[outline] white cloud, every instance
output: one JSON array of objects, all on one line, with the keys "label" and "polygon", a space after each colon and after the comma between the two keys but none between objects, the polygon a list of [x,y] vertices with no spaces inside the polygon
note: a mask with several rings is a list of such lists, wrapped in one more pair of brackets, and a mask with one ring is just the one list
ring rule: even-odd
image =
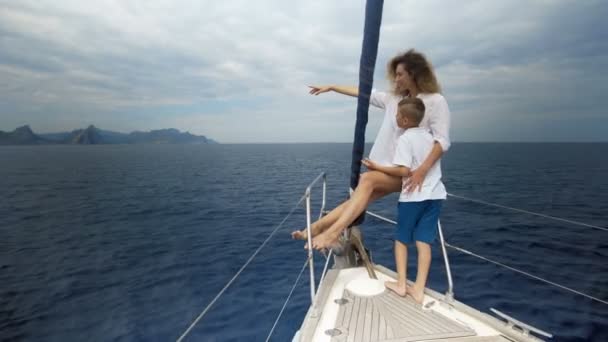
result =
[{"label": "white cloud", "polygon": [[[43,131],[70,129],[92,123],[107,129],[128,130],[174,127],[229,142],[266,141],[351,141],[356,101],[333,95],[308,97],[306,85],[313,83],[355,83],[357,79],[363,17],[364,1],[322,1],[304,2],[227,0],[222,2],[153,0],[149,1],[16,1],[0,1],[0,129],[8,130],[27,122]],[[391,56],[412,46],[426,53],[434,63],[454,115],[453,136],[461,140],[509,139],[524,116],[536,127],[576,109],[580,119],[607,124],[601,118],[608,103],[598,89],[608,81],[605,72],[608,48],[601,33],[607,29],[603,19],[608,13],[601,1],[477,1],[459,2],[431,1],[386,1],[375,83],[378,88],[386,87],[384,64]],[[376,115],[371,113],[367,140],[372,140],[379,123]],[[559,135],[546,132],[545,139],[560,139]],[[578,105],[582,89],[585,93],[585,103]],[[519,140],[539,137],[517,136]]]}]

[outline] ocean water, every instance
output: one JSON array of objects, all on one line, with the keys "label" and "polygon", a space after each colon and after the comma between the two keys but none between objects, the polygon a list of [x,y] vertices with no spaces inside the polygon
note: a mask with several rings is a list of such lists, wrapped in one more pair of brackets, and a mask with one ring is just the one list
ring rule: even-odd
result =
[{"label": "ocean water", "polygon": [[[224,286],[294,206],[309,182],[324,170],[328,176],[328,204],[331,208],[347,197],[350,144],[264,144],[258,145],[150,145],[1,147],[0,156],[0,341],[174,341]],[[450,193],[608,228],[608,144],[455,144],[443,160],[444,180]],[[454,245],[608,301],[608,232],[451,198],[443,205],[442,222],[447,241]],[[608,306],[545,284],[449,249],[457,299],[486,312],[492,307],[554,334],[554,341],[608,341]],[[267,336],[306,257],[302,242],[291,241],[288,233],[305,225],[304,209],[300,206],[193,330],[186,341],[264,341]],[[270,341],[290,341],[310,305],[308,277],[305,272]],[[368,216],[363,227],[364,236],[375,262],[394,268],[392,241],[393,227]],[[445,271],[436,247],[428,286],[443,292],[446,288]],[[397,198],[394,194],[372,205],[372,210],[394,219]],[[321,189],[315,187],[313,204],[318,211]]]}]

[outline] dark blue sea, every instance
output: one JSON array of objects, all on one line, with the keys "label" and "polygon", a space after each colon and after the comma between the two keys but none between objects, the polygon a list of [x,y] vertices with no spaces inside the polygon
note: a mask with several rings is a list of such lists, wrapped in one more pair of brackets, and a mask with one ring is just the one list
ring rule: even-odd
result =
[{"label": "dark blue sea", "polygon": [[[243,144],[235,145],[133,145],[0,147],[0,341],[175,341],[293,208],[310,181],[325,170],[328,176],[328,203],[331,208],[346,198],[351,157],[349,144]],[[608,144],[488,144],[456,143],[443,159],[444,181],[450,193],[608,228]],[[608,302],[608,232],[452,198],[443,205],[442,222],[447,241],[454,245],[590,295]],[[487,313],[490,306],[556,335],[554,341],[608,341],[608,306],[449,249],[457,299]],[[189,335],[188,341],[264,341],[267,336],[305,259],[303,243],[290,240],[290,231],[305,226],[304,209],[300,206]],[[310,305],[308,277],[306,271],[270,340],[290,342]],[[368,216],[363,227],[364,237],[375,261],[394,269],[392,250],[393,227]],[[441,292],[446,290],[446,279],[439,248],[435,248],[429,286]],[[394,219],[397,199],[395,194],[372,205],[371,210]],[[313,205],[318,211],[321,189],[313,190]]]}]

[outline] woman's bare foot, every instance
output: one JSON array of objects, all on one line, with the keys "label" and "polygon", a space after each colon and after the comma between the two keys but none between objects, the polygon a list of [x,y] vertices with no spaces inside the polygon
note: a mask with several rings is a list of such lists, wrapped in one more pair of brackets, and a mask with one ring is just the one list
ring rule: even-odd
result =
[{"label": "woman's bare foot", "polygon": [[409,294],[418,304],[422,304],[423,303],[424,295],[424,288],[420,288],[415,285],[412,286],[407,288],[407,294]]},{"label": "woman's bare foot", "polygon": [[[305,228],[301,230],[293,231],[291,234],[292,238],[298,240],[307,240],[307,228]],[[323,229],[321,222],[317,221],[312,224],[312,228],[311,233],[313,237],[317,235],[322,233]]]},{"label": "woman's bare foot", "polygon": [[[312,242],[312,246],[314,249],[321,250],[329,248],[334,244],[338,243],[339,231],[338,234],[331,232],[327,231],[313,238]],[[308,249],[308,244],[305,244],[305,249]]]},{"label": "woman's bare foot", "polygon": [[405,284],[401,285],[397,282],[392,282],[386,281],[385,284],[386,288],[393,291],[394,292],[398,295],[402,297],[405,297],[407,293],[407,288]]},{"label": "woman's bare foot", "polygon": [[307,233],[306,229],[302,230],[293,231],[291,234],[292,239],[299,240],[307,240]]}]

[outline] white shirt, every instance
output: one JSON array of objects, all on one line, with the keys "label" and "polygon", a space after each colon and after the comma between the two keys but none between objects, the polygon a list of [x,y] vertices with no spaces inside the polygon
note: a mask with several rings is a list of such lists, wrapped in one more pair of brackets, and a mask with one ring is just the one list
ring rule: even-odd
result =
[{"label": "white shirt", "polygon": [[[421,165],[432,150],[435,139],[425,128],[418,127],[408,129],[400,136],[393,161],[394,165],[404,166],[413,171]],[[445,188],[441,180],[442,175],[441,172],[440,159],[431,167],[425,178],[420,191],[416,190],[411,193],[405,192],[405,187],[403,187],[399,199],[400,202],[417,202],[427,200],[446,199],[447,193]]]},{"label": "white shirt", "polygon": [[[377,91],[373,90],[370,97],[370,104],[381,109],[385,109],[385,113],[383,121],[374,143],[370,152],[369,158],[383,166],[392,166],[398,139],[404,130],[398,127],[396,119],[398,104],[403,97],[390,93]],[[439,93],[417,95],[422,100],[426,108],[424,117],[419,126],[428,129],[433,136],[434,140],[440,143],[444,152],[448,150],[450,146],[449,130],[450,124],[450,112],[445,98]]]}]

